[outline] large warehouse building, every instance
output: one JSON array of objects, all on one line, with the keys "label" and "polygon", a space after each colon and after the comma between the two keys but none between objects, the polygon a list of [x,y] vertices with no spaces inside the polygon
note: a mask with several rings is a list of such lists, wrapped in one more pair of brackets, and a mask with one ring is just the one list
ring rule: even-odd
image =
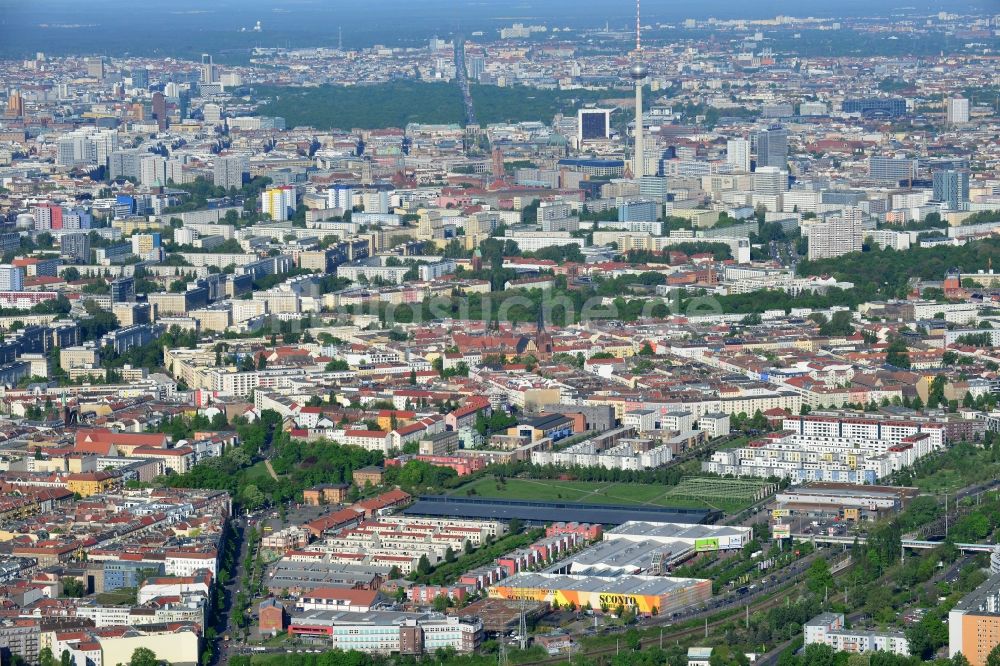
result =
[{"label": "large warehouse building", "polygon": [[654,541],[665,545],[682,543],[691,547],[697,552],[742,549],[752,538],[752,528],[747,527],[729,526],[696,525],[680,523],[662,523],[638,521],[629,521],[604,533],[604,541],[612,541],[622,539],[634,541]]},{"label": "large warehouse building", "polygon": [[448,496],[422,496],[401,512],[408,516],[444,516],[467,519],[508,521],[516,518],[530,524],[545,525],[557,518],[562,521],[598,523],[608,525],[618,525],[631,521],[642,521],[695,524],[710,522],[720,516],[720,512],[701,509],[631,505],[589,504],[569,502],[553,502],[476,498]]},{"label": "large warehouse building", "polygon": [[707,601],[712,596],[712,585],[710,580],[648,576],[587,576],[537,573],[522,573],[503,580],[489,589],[489,596],[496,598],[540,601],[565,606],[572,604],[578,608],[588,608],[598,611],[608,611],[623,606],[643,615],[675,612],[682,608]]},{"label": "large warehouse building", "polygon": [[637,521],[629,521],[604,533],[603,541],[593,544],[584,550],[558,562],[544,571],[547,573],[602,576],[623,575],[664,575],[680,563],[702,552],[742,549],[752,539],[752,529],[745,527],[699,525]]}]

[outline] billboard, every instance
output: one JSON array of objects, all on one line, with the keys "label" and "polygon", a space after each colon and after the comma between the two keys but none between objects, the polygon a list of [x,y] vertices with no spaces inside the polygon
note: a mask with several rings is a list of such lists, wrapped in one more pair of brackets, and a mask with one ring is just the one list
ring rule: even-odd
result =
[{"label": "billboard", "polygon": [[776,519],[778,518],[790,516],[790,509],[773,509],[772,512],[772,517]]},{"label": "billboard", "polygon": [[704,538],[696,539],[694,546],[696,552],[702,552],[719,551],[719,539],[716,537],[710,537],[708,538]]},{"label": "billboard", "polygon": [[606,610],[613,612],[619,607],[631,608],[636,613],[649,615],[655,612],[671,611],[688,605],[705,601],[712,596],[711,580],[692,580],[690,586],[680,587],[666,594],[660,595],[621,593],[593,590],[594,591],[540,587],[512,587],[499,584],[489,588],[489,597],[516,600],[527,600],[544,602],[566,606],[571,603],[578,608],[590,608],[596,611]]},{"label": "billboard", "polygon": [[786,524],[776,524],[772,526],[772,535],[774,539],[786,539],[790,538],[790,525]]}]

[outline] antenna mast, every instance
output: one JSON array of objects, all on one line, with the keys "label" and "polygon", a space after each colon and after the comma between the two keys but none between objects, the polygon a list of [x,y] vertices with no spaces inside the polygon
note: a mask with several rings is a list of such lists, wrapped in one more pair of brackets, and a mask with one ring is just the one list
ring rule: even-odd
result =
[{"label": "antenna mast", "polygon": [[640,10],[640,0],[636,0],[636,47],[635,49],[637,54],[641,52],[641,33]]}]

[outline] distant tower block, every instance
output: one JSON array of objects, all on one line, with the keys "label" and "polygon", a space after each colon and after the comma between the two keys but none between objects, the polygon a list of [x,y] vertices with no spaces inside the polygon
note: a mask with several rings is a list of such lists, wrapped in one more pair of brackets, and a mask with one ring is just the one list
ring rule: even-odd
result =
[{"label": "distant tower block", "polygon": [[492,176],[495,180],[499,180],[503,178],[505,174],[504,159],[504,153],[499,149],[494,149],[492,153]]}]

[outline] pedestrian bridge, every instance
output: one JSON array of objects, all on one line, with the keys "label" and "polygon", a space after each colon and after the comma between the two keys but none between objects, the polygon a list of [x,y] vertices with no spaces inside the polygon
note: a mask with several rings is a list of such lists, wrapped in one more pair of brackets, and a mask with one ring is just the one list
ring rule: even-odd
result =
[{"label": "pedestrian bridge", "polygon": [[[835,536],[804,534],[792,534],[792,538],[803,541],[809,541],[818,543],[852,545],[856,540],[860,543],[865,543],[867,538],[860,536]],[[954,546],[963,552],[992,552],[997,548],[997,544],[954,543]],[[942,542],[911,539],[904,539],[900,542],[904,548],[915,549],[932,549],[943,544]]]}]

